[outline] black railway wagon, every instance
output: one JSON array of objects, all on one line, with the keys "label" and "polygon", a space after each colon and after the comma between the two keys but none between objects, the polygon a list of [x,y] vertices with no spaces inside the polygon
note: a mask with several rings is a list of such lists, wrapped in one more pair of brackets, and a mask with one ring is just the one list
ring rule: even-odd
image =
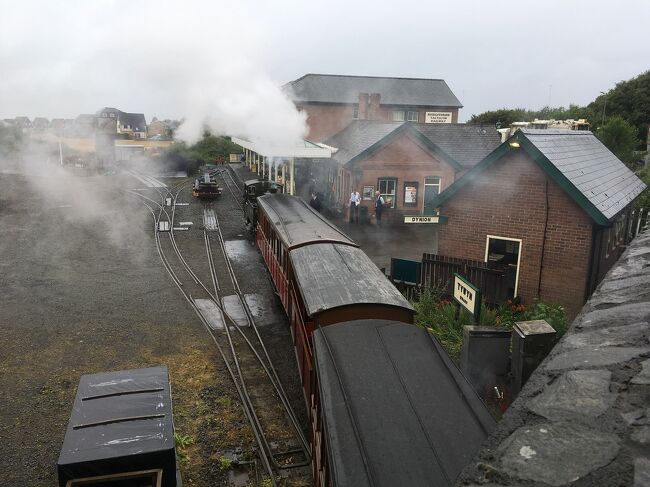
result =
[{"label": "black railway wagon", "polygon": [[257,217],[258,209],[257,198],[265,194],[269,194],[282,193],[283,186],[275,182],[262,179],[252,179],[244,182],[243,200],[244,212],[247,223],[251,225],[254,230],[257,225]]},{"label": "black railway wagon", "polygon": [[175,454],[175,445],[170,386],[167,367],[157,367],[87,375],[81,377],[70,419],[57,465],[59,486],[66,487],[100,485],[114,485],[174,487],[178,484]]},{"label": "black railway wagon", "polygon": [[341,323],[315,330],[313,338],[314,358],[317,384],[312,402],[312,466],[315,485],[333,487],[450,486],[468,463],[495,426],[495,422],[474,391],[435,339],[424,329],[403,323],[385,320],[365,320]]}]

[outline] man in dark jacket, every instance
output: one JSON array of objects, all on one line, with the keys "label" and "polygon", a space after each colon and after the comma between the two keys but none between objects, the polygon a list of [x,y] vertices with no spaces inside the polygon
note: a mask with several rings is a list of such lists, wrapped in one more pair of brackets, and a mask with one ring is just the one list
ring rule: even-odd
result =
[{"label": "man in dark jacket", "polygon": [[375,214],[378,227],[379,226],[381,226],[381,220],[382,214],[384,207],[384,200],[382,196],[380,195],[379,191],[376,191],[375,196]]}]

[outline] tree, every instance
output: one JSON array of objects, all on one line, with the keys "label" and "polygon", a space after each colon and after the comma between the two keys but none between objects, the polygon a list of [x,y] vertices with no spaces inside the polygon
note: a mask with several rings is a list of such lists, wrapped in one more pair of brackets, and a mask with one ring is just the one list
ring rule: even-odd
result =
[{"label": "tree", "polygon": [[634,153],[640,143],[638,136],[638,130],[619,115],[614,115],[606,120],[605,124],[598,129],[595,134],[607,148],[613,152],[620,160],[629,165],[632,166],[637,158]]},{"label": "tree", "polygon": [[648,125],[650,122],[650,71],[647,71],[634,78],[617,83],[615,87],[604,94],[598,97],[591,103],[587,107],[599,115],[597,120],[591,121],[600,124],[604,112],[607,118],[611,115],[619,115],[635,127],[644,141],[646,140],[648,132]]}]

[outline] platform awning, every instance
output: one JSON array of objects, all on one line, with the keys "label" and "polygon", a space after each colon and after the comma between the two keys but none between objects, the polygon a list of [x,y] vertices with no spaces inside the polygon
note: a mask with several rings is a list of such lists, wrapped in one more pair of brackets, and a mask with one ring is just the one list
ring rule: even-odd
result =
[{"label": "platform awning", "polygon": [[291,146],[278,146],[276,147],[253,142],[237,137],[231,137],[232,141],[242,147],[265,157],[294,158],[330,158],[337,149],[324,144],[314,143],[304,139]]}]

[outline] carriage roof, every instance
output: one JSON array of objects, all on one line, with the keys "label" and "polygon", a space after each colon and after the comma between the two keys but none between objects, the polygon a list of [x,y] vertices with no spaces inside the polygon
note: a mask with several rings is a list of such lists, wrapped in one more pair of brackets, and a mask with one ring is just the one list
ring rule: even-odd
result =
[{"label": "carriage roof", "polygon": [[469,462],[494,426],[494,421],[481,401],[435,339],[425,329],[412,325],[384,320],[358,320],[318,328],[314,333],[314,361],[318,377],[326,440],[330,453],[330,471],[334,485],[375,486],[407,485],[411,486],[452,485],[460,472]]},{"label": "carriage roof", "polygon": [[335,308],[352,305],[377,305],[398,307],[413,311],[410,304],[361,249],[347,245],[327,243],[320,243],[302,247],[291,251],[290,257],[295,277],[299,285],[307,313],[310,316]]},{"label": "carriage roof", "polygon": [[353,240],[326,219],[301,199],[297,197],[284,194],[265,194],[257,199],[260,210],[264,213],[274,228],[277,235],[282,241],[286,249],[290,250],[314,242],[335,242],[347,245],[358,246]]}]

